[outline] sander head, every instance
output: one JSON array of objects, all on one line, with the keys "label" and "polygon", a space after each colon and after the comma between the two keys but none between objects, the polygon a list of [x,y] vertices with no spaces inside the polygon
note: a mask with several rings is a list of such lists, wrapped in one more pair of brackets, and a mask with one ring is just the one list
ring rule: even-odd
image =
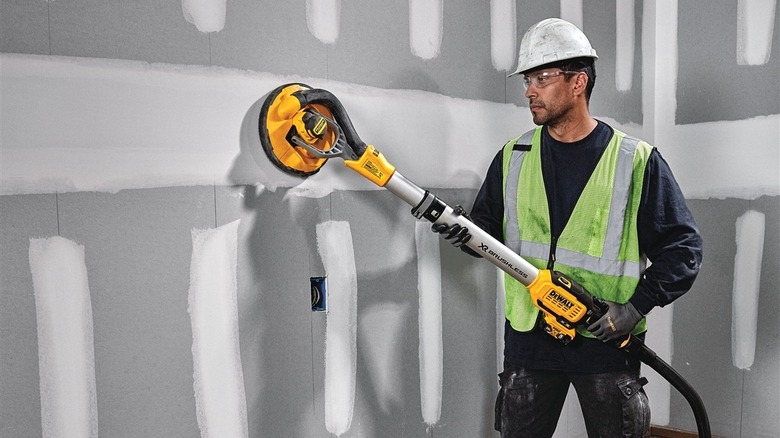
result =
[{"label": "sander head", "polygon": [[331,111],[322,104],[300,103],[306,99],[297,97],[312,88],[302,83],[289,83],[276,88],[266,96],[261,108],[259,118],[259,135],[262,148],[274,166],[285,173],[305,178],[318,172],[327,160],[296,144],[292,138],[304,139],[305,143],[318,150],[328,152],[338,140],[332,130],[310,129],[305,120],[312,110],[332,119]]}]

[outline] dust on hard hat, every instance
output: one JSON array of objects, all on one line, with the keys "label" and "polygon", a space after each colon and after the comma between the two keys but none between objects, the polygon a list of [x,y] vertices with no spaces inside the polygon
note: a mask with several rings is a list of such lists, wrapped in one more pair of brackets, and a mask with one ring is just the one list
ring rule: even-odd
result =
[{"label": "dust on hard hat", "polygon": [[598,59],[596,52],[583,32],[572,23],[558,18],[548,18],[537,23],[530,27],[523,37],[521,41],[518,57],[518,68],[506,77],[509,77],[527,72],[541,66],[565,60],[584,57]]}]

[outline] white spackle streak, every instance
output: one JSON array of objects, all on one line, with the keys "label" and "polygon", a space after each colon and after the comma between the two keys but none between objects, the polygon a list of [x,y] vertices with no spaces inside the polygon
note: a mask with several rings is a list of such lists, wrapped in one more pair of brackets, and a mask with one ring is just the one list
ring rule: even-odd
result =
[{"label": "white spackle streak", "polygon": [[427,222],[416,222],[415,227],[415,238],[417,257],[419,302],[419,348],[421,405],[423,420],[430,426],[434,425],[440,420],[441,412],[443,368],[442,313],[442,303],[441,266],[438,234],[431,233],[430,226]]},{"label": "white spackle streak", "polygon": [[340,16],[340,8],[341,4],[340,0],[306,0],[306,14],[307,26],[311,34],[323,43],[328,44],[335,44],[339,36]]},{"label": "white spackle streak", "polygon": [[765,65],[769,60],[772,49],[775,15],[777,8],[777,0],[737,0],[737,65]]},{"label": "white spackle streak", "polygon": [[[421,91],[380,89],[313,78],[292,77],[224,68],[142,63],[134,61],[0,54],[0,91],[2,108],[0,194],[100,191],[114,192],[125,189],[210,184],[262,184],[271,189],[301,185],[301,178],[287,175],[275,168],[263,152],[257,133],[257,119],[264,96],[281,84],[302,81],[313,87],[330,90],[343,103],[361,137],[378,146],[393,164],[426,187],[478,187],[492,157],[472,145],[502,144],[509,138],[533,126],[528,109],[513,105],[454,98]],[[310,178],[311,184],[334,190],[380,190],[335,159]],[[405,129],[387,129],[388,121]],[[43,119],[51,129],[37,129]],[[319,196],[323,190],[310,190],[312,196]],[[430,166],[432,162],[440,163],[432,173]],[[72,95],[82,96],[74,104]],[[469,119],[468,124],[454,122]]]},{"label": "white spackle streak", "polygon": [[325,424],[328,431],[338,436],[350,430],[354,408],[356,377],[356,335],[357,289],[356,267],[350,226],[348,222],[338,221],[327,221],[317,225],[316,229],[318,249],[327,277],[328,299],[329,300],[326,327],[324,400],[325,408]]},{"label": "white spackle streak", "polygon": [[365,358],[369,369],[368,374],[374,387],[374,392],[381,410],[386,414],[391,415],[394,406],[401,406],[403,398],[402,374],[400,370],[404,368],[402,349],[404,345],[403,331],[407,326],[409,304],[387,303],[381,303],[370,307],[362,311],[359,320],[359,330],[361,349],[361,356]]},{"label": "white spackle streak", "polygon": [[65,238],[54,237],[47,239],[30,239],[29,260],[33,282],[37,322],[42,436],[48,438],[68,436],[94,438],[98,437],[98,427],[92,311],[84,247]]},{"label": "white spackle streak", "polygon": [[583,24],[583,7],[582,0],[560,0],[560,18],[570,22],[580,29],[584,29]]},{"label": "white spackle streak", "polygon": [[516,29],[516,0],[490,0],[491,47],[491,58],[493,66],[496,70],[503,71],[511,71],[515,64],[517,32]]},{"label": "white spackle streak", "polygon": [[224,28],[226,16],[226,0],[182,0],[182,11],[186,21],[196,26],[199,31],[204,33],[219,32]]},{"label": "white spackle streak", "polygon": [[615,85],[617,90],[621,92],[628,92],[632,87],[635,41],[635,27],[634,0],[621,0],[616,3],[616,52],[615,75]]},{"label": "white spackle streak", "polygon": [[[672,327],[674,318],[674,303],[661,308],[657,308],[648,314],[648,325],[654,328],[648,331],[645,342],[648,347],[656,352],[658,356],[668,363],[672,363],[673,355],[673,338]],[[670,424],[671,394],[672,389],[670,383],[646,364],[642,364],[642,374],[648,378],[649,383],[644,387],[649,399],[652,400],[652,413],[654,424]],[[702,357],[702,361],[707,360]]]},{"label": "white spackle streak", "polygon": [[498,372],[503,371],[504,339],[504,331],[506,319],[505,306],[505,272],[499,269],[496,269],[497,280],[496,287],[496,342],[497,368]]},{"label": "white spackle streak", "polygon": [[754,362],[756,342],[761,269],[762,263],[765,226],[765,214],[752,210],[745,213],[736,220],[736,237],[737,249],[735,257],[732,309],[732,356],[734,366],[740,369],[749,369]]},{"label": "white spackle streak", "polygon": [[433,59],[440,53],[443,27],[443,0],[409,0],[409,18],[410,46],[412,54],[425,60]]},{"label": "white spackle streak", "polygon": [[188,305],[192,329],[193,383],[196,405],[197,422],[203,438],[235,437],[248,437],[247,409],[240,351],[237,303],[237,245],[239,220],[214,229],[192,230],[192,251]]},{"label": "white spackle streak", "polygon": [[[479,188],[493,155],[474,145],[495,145],[534,127],[528,108],[515,105],[455,98],[417,90],[387,90],[340,82],[215,67],[189,66],[132,61],[0,53],[1,135],[0,194],[20,194],[87,191],[116,192],[120,190],[171,186],[264,184],[269,190],[301,184],[301,180],[276,169],[264,154],[257,133],[257,119],[264,96],[281,84],[302,81],[314,87],[327,89],[337,96],[348,112],[360,137],[379,147],[393,165],[420,186],[432,188]],[[777,196],[780,192],[777,148],[766,146],[779,144],[778,114],[742,120],[676,125],[669,108],[675,108],[676,70],[656,62],[664,86],[655,88],[656,100],[661,100],[653,114],[657,126],[666,127],[656,133],[656,145],[688,145],[664,148],[664,157],[672,166],[697,170],[676,175],[687,199],[735,197],[753,200],[764,195]],[[345,166],[334,161],[310,178],[311,182],[333,190],[381,190]],[[663,31],[655,34],[665,53],[676,53],[676,9],[663,7]],[[730,145],[742,142],[742,132],[749,132],[759,146],[746,155]],[[642,137],[642,126],[622,123],[602,115],[602,120],[627,133]],[[696,158],[706,153],[723,159],[702,161]],[[387,129],[388,123],[405,129]],[[756,161],[773,165],[755,166]],[[48,129],[39,129],[44,120]]]}]

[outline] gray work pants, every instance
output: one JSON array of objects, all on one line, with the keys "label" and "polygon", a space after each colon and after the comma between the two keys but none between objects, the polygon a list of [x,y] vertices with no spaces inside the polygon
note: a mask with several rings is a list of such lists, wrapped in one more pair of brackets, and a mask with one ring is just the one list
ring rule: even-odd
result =
[{"label": "gray work pants", "polygon": [[647,397],[642,387],[647,381],[639,376],[639,371],[605,373],[600,374],[569,373],[549,371],[533,371],[506,367],[499,377],[501,388],[496,403],[496,430],[502,431],[501,438],[539,438],[552,437],[556,427],[570,384],[574,386],[581,406],[589,438],[610,438],[625,437],[640,438],[648,435],[650,424],[650,411]]}]

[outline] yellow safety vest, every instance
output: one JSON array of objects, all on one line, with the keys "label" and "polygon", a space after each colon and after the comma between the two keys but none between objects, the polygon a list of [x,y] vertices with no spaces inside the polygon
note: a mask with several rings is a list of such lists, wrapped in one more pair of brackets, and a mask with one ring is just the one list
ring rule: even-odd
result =
[{"label": "yellow safety vest", "polygon": [[[614,134],[585,187],[569,220],[558,239],[554,255],[555,269],[571,277],[594,295],[613,302],[625,303],[631,298],[646,267],[646,258],[640,253],[637,229],[637,216],[646,165],[653,147],[614,129]],[[541,165],[541,126],[507,142],[503,150],[504,212],[504,240],[506,245],[540,269],[546,268],[551,255],[552,241],[549,212]],[[521,332],[528,332],[535,326],[539,311],[533,304],[526,287],[507,274],[505,284],[506,299],[505,308],[507,318],[514,329]],[[646,331],[646,320],[642,319],[634,330],[635,334]],[[578,328],[581,335],[594,337],[583,328]]]}]

